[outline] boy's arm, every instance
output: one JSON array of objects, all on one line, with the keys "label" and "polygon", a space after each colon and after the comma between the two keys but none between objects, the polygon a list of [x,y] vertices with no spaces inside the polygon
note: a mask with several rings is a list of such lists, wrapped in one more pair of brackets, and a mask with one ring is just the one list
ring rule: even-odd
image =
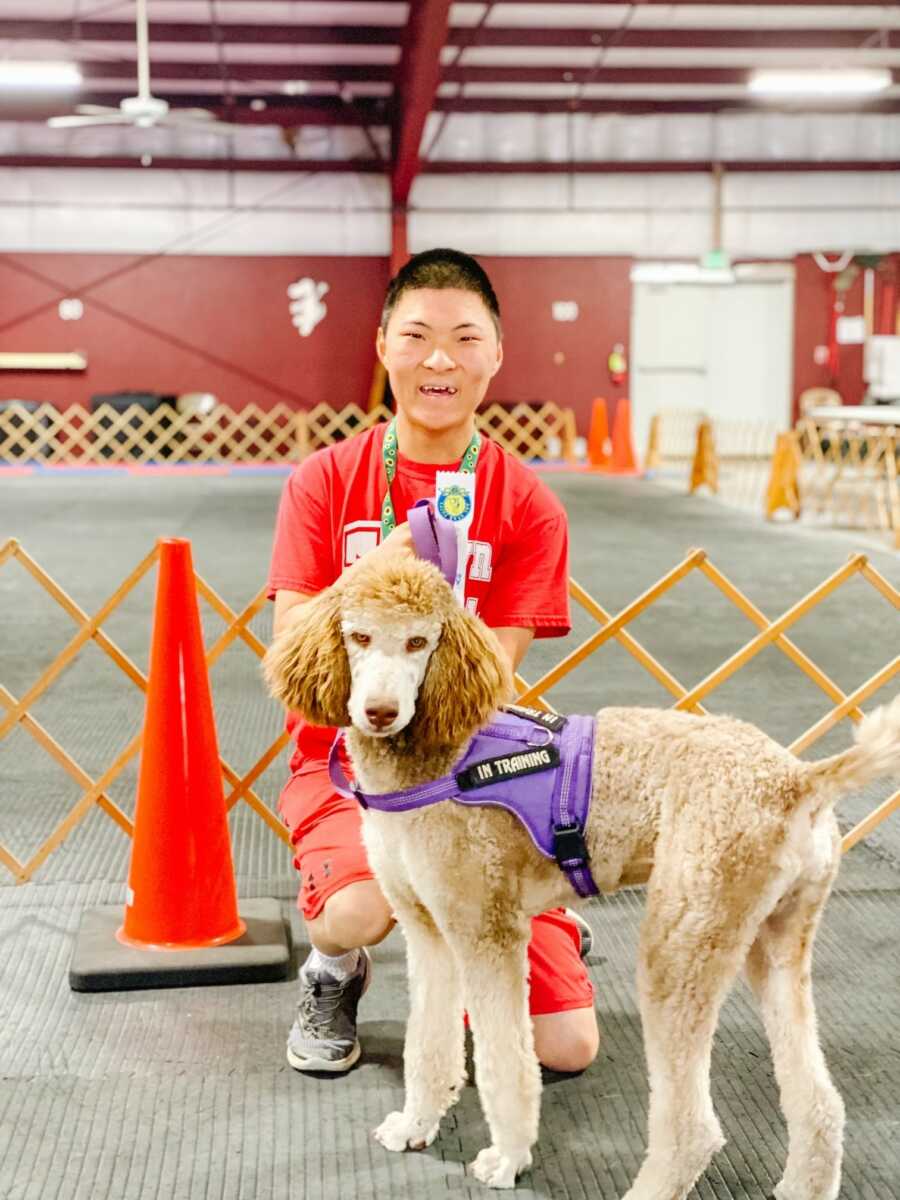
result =
[{"label": "boy's arm", "polygon": [[517,671],[534,637],[534,629],[522,627],[500,627],[493,630],[511,664],[513,672]]}]

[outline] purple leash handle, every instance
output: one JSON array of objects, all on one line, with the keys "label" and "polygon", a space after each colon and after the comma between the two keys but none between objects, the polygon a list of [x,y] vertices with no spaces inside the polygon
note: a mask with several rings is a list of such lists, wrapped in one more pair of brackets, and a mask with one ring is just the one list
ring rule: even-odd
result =
[{"label": "purple leash handle", "polygon": [[408,510],[407,516],[415,549],[418,556],[438,567],[446,580],[452,587],[455,582],[458,560],[458,549],[455,530],[448,522],[438,521],[434,511],[434,501],[430,499],[422,499],[412,508]]}]

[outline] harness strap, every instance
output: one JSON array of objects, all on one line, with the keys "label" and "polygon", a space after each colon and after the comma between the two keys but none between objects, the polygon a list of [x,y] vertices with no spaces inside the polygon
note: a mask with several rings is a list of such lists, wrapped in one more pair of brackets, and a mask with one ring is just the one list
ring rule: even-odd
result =
[{"label": "harness strap", "polygon": [[455,797],[460,790],[455,775],[449,774],[435,781],[410,789],[386,793],[382,793],[369,797],[347,779],[339,758],[339,748],[345,732],[339,728],[332,744],[328,762],[330,779],[337,792],[347,798],[355,798],[363,808],[370,808],[369,799],[378,810],[397,812],[408,811]]},{"label": "harness strap", "polygon": [[551,817],[554,833],[554,852],[557,863],[567,876],[576,893],[581,897],[596,896],[599,892],[590,870],[589,855],[584,839],[583,814],[579,814],[572,809],[573,798],[579,795],[579,780],[586,769],[590,781],[594,743],[589,740],[587,752],[579,749],[584,737],[580,726],[584,718],[570,718],[562,731],[560,751],[564,762],[563,770],[558,771],[551,798]]},{"label": "harness strap", "polygon": [[[450,773],[435,781],[406,790],[390,793],[382,793],[371,797],[377,808],[386,808],[392,811],[402,811],[448,798],[454,798],[458,795],[459,787],[455,773]],[[337,792],[346,798],[354,798],[365,808],[370,807],[368,796],[347,778],[340,761],[339,753],[345,730],[338,728],[330,750],[328,762],[330,779]],[[500,724],[491,724],[479,730],[480,735],[495,736],[531,746],[543,745],[552,740],[552,733],[539,727],[534,732],[523,729],[520,733]],[[536,740],[535,735],[538,731],[546,736],[543,741]]]},{"label": "harness strap", "polygon": [[[578,896],[587,897],[600,894],[590,870],[589,856],[584,837],[584,823],[590,803],[590,785],[593,756],[593,723],[590,717],[573,717],[568,719],[560,734],[560,755],[564,766],[557,771],[550,801],[550,813],[553,832],[553,855]],[[449,799],[460,799],[460,784],[455,773],[450,773],[435,781],[400,791],[367,795],[347,778],[339,757],[344,730],[338,729],[331,747],[328,762],[330,779],[337,792],[347,798],[353,798],[365,809],[372,807],[380,811],[400,812],[413,810]],[[509,728],[492,724],[479,732],[533,745],[532,734],[528,733],[523,738],[512,736]],[[553,739],[552,731],[543,729],[548,741]],[[587,797],[587,807],[579,803],[579,797]]]},{"label": "harness strap", "polygon": [[329,753],[328,763],[329,775],[332,785],[341,796],[348,799],[356,798],[363,807],[367,807],[361,794],[347,778],[340,760],[339,753],[344,735],[343,729],[337,728]]}]

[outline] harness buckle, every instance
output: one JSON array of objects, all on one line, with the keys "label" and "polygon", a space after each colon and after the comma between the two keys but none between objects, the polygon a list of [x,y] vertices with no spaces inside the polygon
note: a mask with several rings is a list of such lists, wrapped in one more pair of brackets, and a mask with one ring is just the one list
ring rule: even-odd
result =
[{"label": "harness buckle", "polygon": [[530,732],[526,742],[527,745],[538,748],[542,748],[552,744],[554,739],[554,735],[553,731],[545,727],[536,727],[534,731]]},{"label": "harness buckle", "polygon": [[581,826],[576,823],[568,825],[554,824],[554,855],[559,866],[563,868],[569,865],[581,864],[585,865],[590,861]]}]

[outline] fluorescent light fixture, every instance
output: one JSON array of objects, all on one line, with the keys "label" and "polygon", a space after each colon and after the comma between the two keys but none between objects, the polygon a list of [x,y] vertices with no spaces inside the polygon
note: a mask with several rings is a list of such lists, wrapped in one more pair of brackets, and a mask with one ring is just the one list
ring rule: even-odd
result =
[{"label": "fluorescent light fixture", "polygon": [[630,275],[632,282],[662,284],[730,284],[735,282],[735,274],[731,268],[708,268],[697,263],[685,262],[644,262],[633,265]]},{"label": "fluorescent light fixture", "polygon": [[892,80],[891,72],[886,69],[842,69],[796,70],[767,69],[753,71],[748,84],[749,90],[754,94],[772,96],[831,96],[864,95],[879,92],[891,86]]},{"label": "fluorescent light fixture", "polygon": [[82,84],[81,72],[77,64],[66,62],[44,62],[0,61],[0,87],[13,89],[20,88],[34,89],[77,88]]}]

